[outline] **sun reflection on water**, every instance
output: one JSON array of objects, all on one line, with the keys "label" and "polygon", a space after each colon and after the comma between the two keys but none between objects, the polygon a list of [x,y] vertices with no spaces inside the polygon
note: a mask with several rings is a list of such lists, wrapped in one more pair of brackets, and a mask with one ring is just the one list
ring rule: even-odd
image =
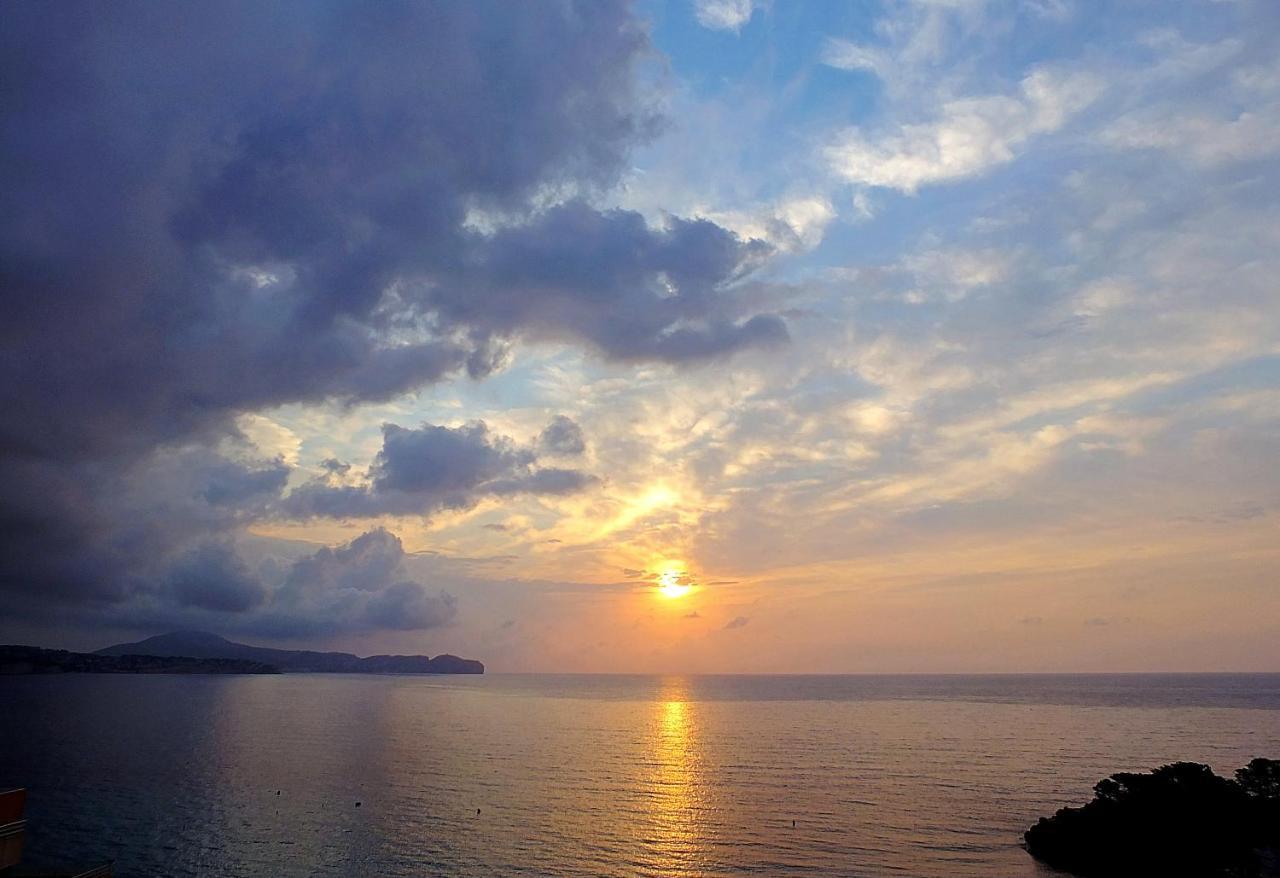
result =
[{"label": "sun reflection on water", "polygon": [[656,702],[653,740],[654,770],[652,781],[652,798],[653,852],[656,856],[658,871],[663,874],[685,874],[696,871],[703,852],[700,761],[695,711],[696,704],[687,700],[686,680],[674,678],[664,682],[663,691]]}]

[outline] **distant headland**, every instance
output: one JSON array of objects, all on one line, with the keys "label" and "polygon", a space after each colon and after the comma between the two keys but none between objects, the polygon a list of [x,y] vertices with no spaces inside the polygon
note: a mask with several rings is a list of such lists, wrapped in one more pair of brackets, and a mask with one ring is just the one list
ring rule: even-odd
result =
[{"label": "distant headland", "polygon": [[16,645],[2,645],[0,649],[0,675],[79,673],[144,674],[278,674],[281,670],[269,664],[241,659],[219,658],[197,658],[180,656],[126,655],[113,656],[81,653]]},{"label": "distant headland", "polygon": [[13,646],[0,647],[0,671],[7,673],[105,672],[112,673],[301,673],[309,672],[395,674],[484,674],[484,666],[480,661],[444,654],[433,657],[422,655],[380,655],[361,657],[349,653],[275,649],[233,642],[213,633],[197,631],[179,631],[148,638],[135,643],[118,644],[87,654]]},{"label": "distant headland", "polygon": [[485,668],[481,662],[446,654],[431,657],[423,655],[380,655],[361,657],[349,653],[302,650],[286,650],[235,643],[213,633],[197,631],[179,631],[148,638],[139,642],[114,645],[97,651],[97,655],[119,656],[124,655],[177,655],[214,659],[237,659],[261,662],[274,666],[287,673],[309,672],[407,674],[482,674]]}]

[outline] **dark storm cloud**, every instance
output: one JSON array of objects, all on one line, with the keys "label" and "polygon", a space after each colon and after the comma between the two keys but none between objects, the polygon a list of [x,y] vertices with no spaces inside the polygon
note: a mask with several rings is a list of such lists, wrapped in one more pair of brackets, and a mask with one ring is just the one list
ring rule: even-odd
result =
[{"label": "dark storm cloud", "polygon": [[224,633],[275,638],[307,638],[380,630],[425,630],[450,624],[458,614],[457,599],[446,591],[425,584],[407,572],[404,561],[409,557],[396,535],[377,527],[342,545],[320,549],[289,562],[268,555],[250,569],[227,543],[207,543],[182,554],[165,574],[165,588],[138,594],[133,602],[91,607],[82,604],[66,606],[55,619],[96,620],[106,626],[162,630],[168,628],[213,629]]},{"label": "dark storm cloud", "polygon": [[[481,378],[505,364],[510,339],[520,336],[578,341],[610,358],[677,362],[714,357],[786,337],[778,317],[750,313],[727,289],[765,255],[765,244],[741,241],[713,223],[673,219],[657,230],[629,211],[599,211],[580,201],[536,211],[549,191],[590,193],[614,181],[630,145],[654,129],[654,119],[633,93],[633,67],[649,47],[624,4],[600,0],[551,4],[451,3],[90,4],[11,2],[0,8],[0,80],[4,85],[0,224],[0,587],[34,595],[113,600],[162,591],[190,604],[248,605],[254,597],[236,574],[202,598],[201,576],[167,569],[260,514],[284,482],[284,465],[224,452],[239,414],[284,403],[381,400],[455,374]],[[506,492],[572,490],[573,471],[533,470],[499,451],[481,452],[470,477]],[[461,496],[409,462],[386,458],[367,496]],[[199,448],[210,482],[196,485],[171,471],[176,449]],[[333,488],[325,500],[336,507],[361,500]]]},{"label": "dark storm cloud", "polygon": [[326,547],[294,563],[259,615],[247,623],[248,629],[264,635],[294,637],[375,629],[424,630],[448,624],[457,614],[456,598],[444,591],[435,591],[407,577],[403,564],[406,554],[398,537],[379,527],[337,548]]},{"label": "dark storm cloud", "polygon": [[444,509],[466,509],[485,497],[521,494],[565,494],[579,491],[595,482],[594,476],[575,470],[538,467],[535,449],[519,446],[509,438],[493,434],[483,422],[477,421],[455,428],[426,424],[415,430],[388,423],[383,426],[383,444],[367,473],[367,484],[335,484],[327,474],[293,490],[280,505],[283,515],[296,518],[355,518],[385,515],[428,514]]},{"label": "dark storm cloud", "polygon": [[737,301],[722,294],[723,285],[750,270],[769,253],[768,245],[756,240],[745,244],[728,231],[708,221],[670,218],[665,229],[651,229],[640,214],[625,210],[599,211],[577,200],[542,212],[526,223],[501,230],[477,243],[459,281],[431,293],[432,304],[450,319],[500,334],[524,331],[535,336],[583,339],[614,359],[659,360],[676,363],[724,356],[748,346],[778,343],[787,339],[785,324],[775,314],[739,319]]},{"label": "dark storm cloud", "polygon": [[456,600],[450,595],[443,593],[432,595],[422,586],[414,582],[402,581],[393,584],[371,598],[366,607],[365,618],[370,627],[401,630],[422,630],[440,626],[452,620],[456,613]]},{"label": "dark storm cloud", "polygon": [[226,506],[242,509],[255,500],[275,497],[285,485],[289,470],[283,463],[276,461],[259,467],[250,467],[225,458],[215,457],[206,464],[207,471],[202,497],[212,506]]},{"label": "dark storm cloud", "polygon": [[372,486],[377,493],[396,492],[447,496],[464,494],[483,484],[529,468],[536,458],[532,451],[518,448],[509,438],[491,435],[484,422],[475,422],[456,428],[428,425],[413,430],[388,423],[383,428],[383,446],[371,466]]},{"label": "dark storm cloud", "polygon": [[[7,475],[0,512],[0,587],[50,600],[81,598],[118,601],[150,589],[169,593],[174,574],[169,569],[182,554],[212,541],[218,544],[239,528],[265,515],[284,487],[290,469],[281,462],[238,458],[234,443],[221,451],[195,446],[159,449],[142,460],[68,461],[15,456],[4,459],[2,470]],[[173,592],[192,604],[190,585]]]},{"label": "dark storm cloud", "polygon": [[584,436],[580,426],[567,416],[557,415],[539,435],[539,447],[547,453],[556,455],[573,456],[582,454],[586,448]]},{"label": "dark storm cloud", "polygon": [[[0,72],[6,85],[2,237],[8,366],[6,440],[20,448],[91,452],[96,443],[127,446],[221,424],[227,411],[302,399],[385,397],[462,368],[482,375],[495,361],[489,320],[456,320],[466,304],[511,291],[470,280],[471,273],[520,278],[500,243],[468,230],[463,221],[472,208],[520,210],[540,187],[607,182],[648,118],[634,108],[629,70],[645,39],[614,3],[547,8],[498,4],[307,4],[166,6],[6,4]],[[54,395],[81,416],[71,420],[49,409]],[[437,297],[456,318],[438,316]]]},{"label": "dark storm cloud", "polygon": [[[530,198],[552,186],[604,184],[614,178],[626,148],[651,122],[632,97],[631,69],[646,40],[619,4],[593,2],[545,7],[528,4],[207,4],[189,8],[159,4],[6,4],[1,69],[7,88],[4,146],[3,235],[7,385],[4,439],[18,449],[85,453],[220,427],[228,411],[323,398],[380,399],[462,369],[480,377],[503,359],[500,337],[525,332],[582,338],[613,357],[679,359],[714,355],[770,335],[740,322],[720,290],[764,251],[709,222],[672,219],[666,229],[652,230],[636,212],[596,210],[579,201],[531,214]],[[521,222],[485,235],[465,222],[471,210],[503,211]],[[71,419],[51,410],[52,397],[81,416]]]},{"label": "dark storm cloud", "polygon": [[245,564],[229,545],[212,543],[197,548],[179,560],[170,573],[171,588],[179,604],[215,611],[242,612],[259,605],[265,597],[265,588],[250,572]]}]

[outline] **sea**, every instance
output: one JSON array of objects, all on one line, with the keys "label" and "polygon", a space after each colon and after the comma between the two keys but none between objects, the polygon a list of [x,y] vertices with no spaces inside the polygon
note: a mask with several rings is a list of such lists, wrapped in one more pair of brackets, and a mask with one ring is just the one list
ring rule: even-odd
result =
[{"label": "sea", "polygon": [[1280,675],[736,676],[493,675],[446,677],[293,674],[276,676],[62,675],[0,678],[0,786],[28,788],[25,867],[48,869],[113,861],[116,876],[632,876],[784,875],[1049,876],[1021,847],[1022,832],[1039,817],[1089,800],[1094,782],[1116,771],[1143,771],[1178,759],[1202,762],[1227,775],[1255,756],[1280,757]]}]

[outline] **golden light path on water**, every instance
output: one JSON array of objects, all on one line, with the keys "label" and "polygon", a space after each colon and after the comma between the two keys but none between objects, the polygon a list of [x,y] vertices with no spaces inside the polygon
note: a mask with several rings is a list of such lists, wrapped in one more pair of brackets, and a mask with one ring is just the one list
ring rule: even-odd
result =
[{"label": "golden light path on water", "polygon": [[705,834],[701,819],[702,811],[699,743],[697,738],[696,703],[688,701],[687,681],[673,677],[664,681],[660,698],[656,701],[653,727],[654,771],[652,779],[653,824],[655,835],[651,847],[658,860],[655,865],[659,873],[680,874],[697,871],[700,862],[705,859]]}]

